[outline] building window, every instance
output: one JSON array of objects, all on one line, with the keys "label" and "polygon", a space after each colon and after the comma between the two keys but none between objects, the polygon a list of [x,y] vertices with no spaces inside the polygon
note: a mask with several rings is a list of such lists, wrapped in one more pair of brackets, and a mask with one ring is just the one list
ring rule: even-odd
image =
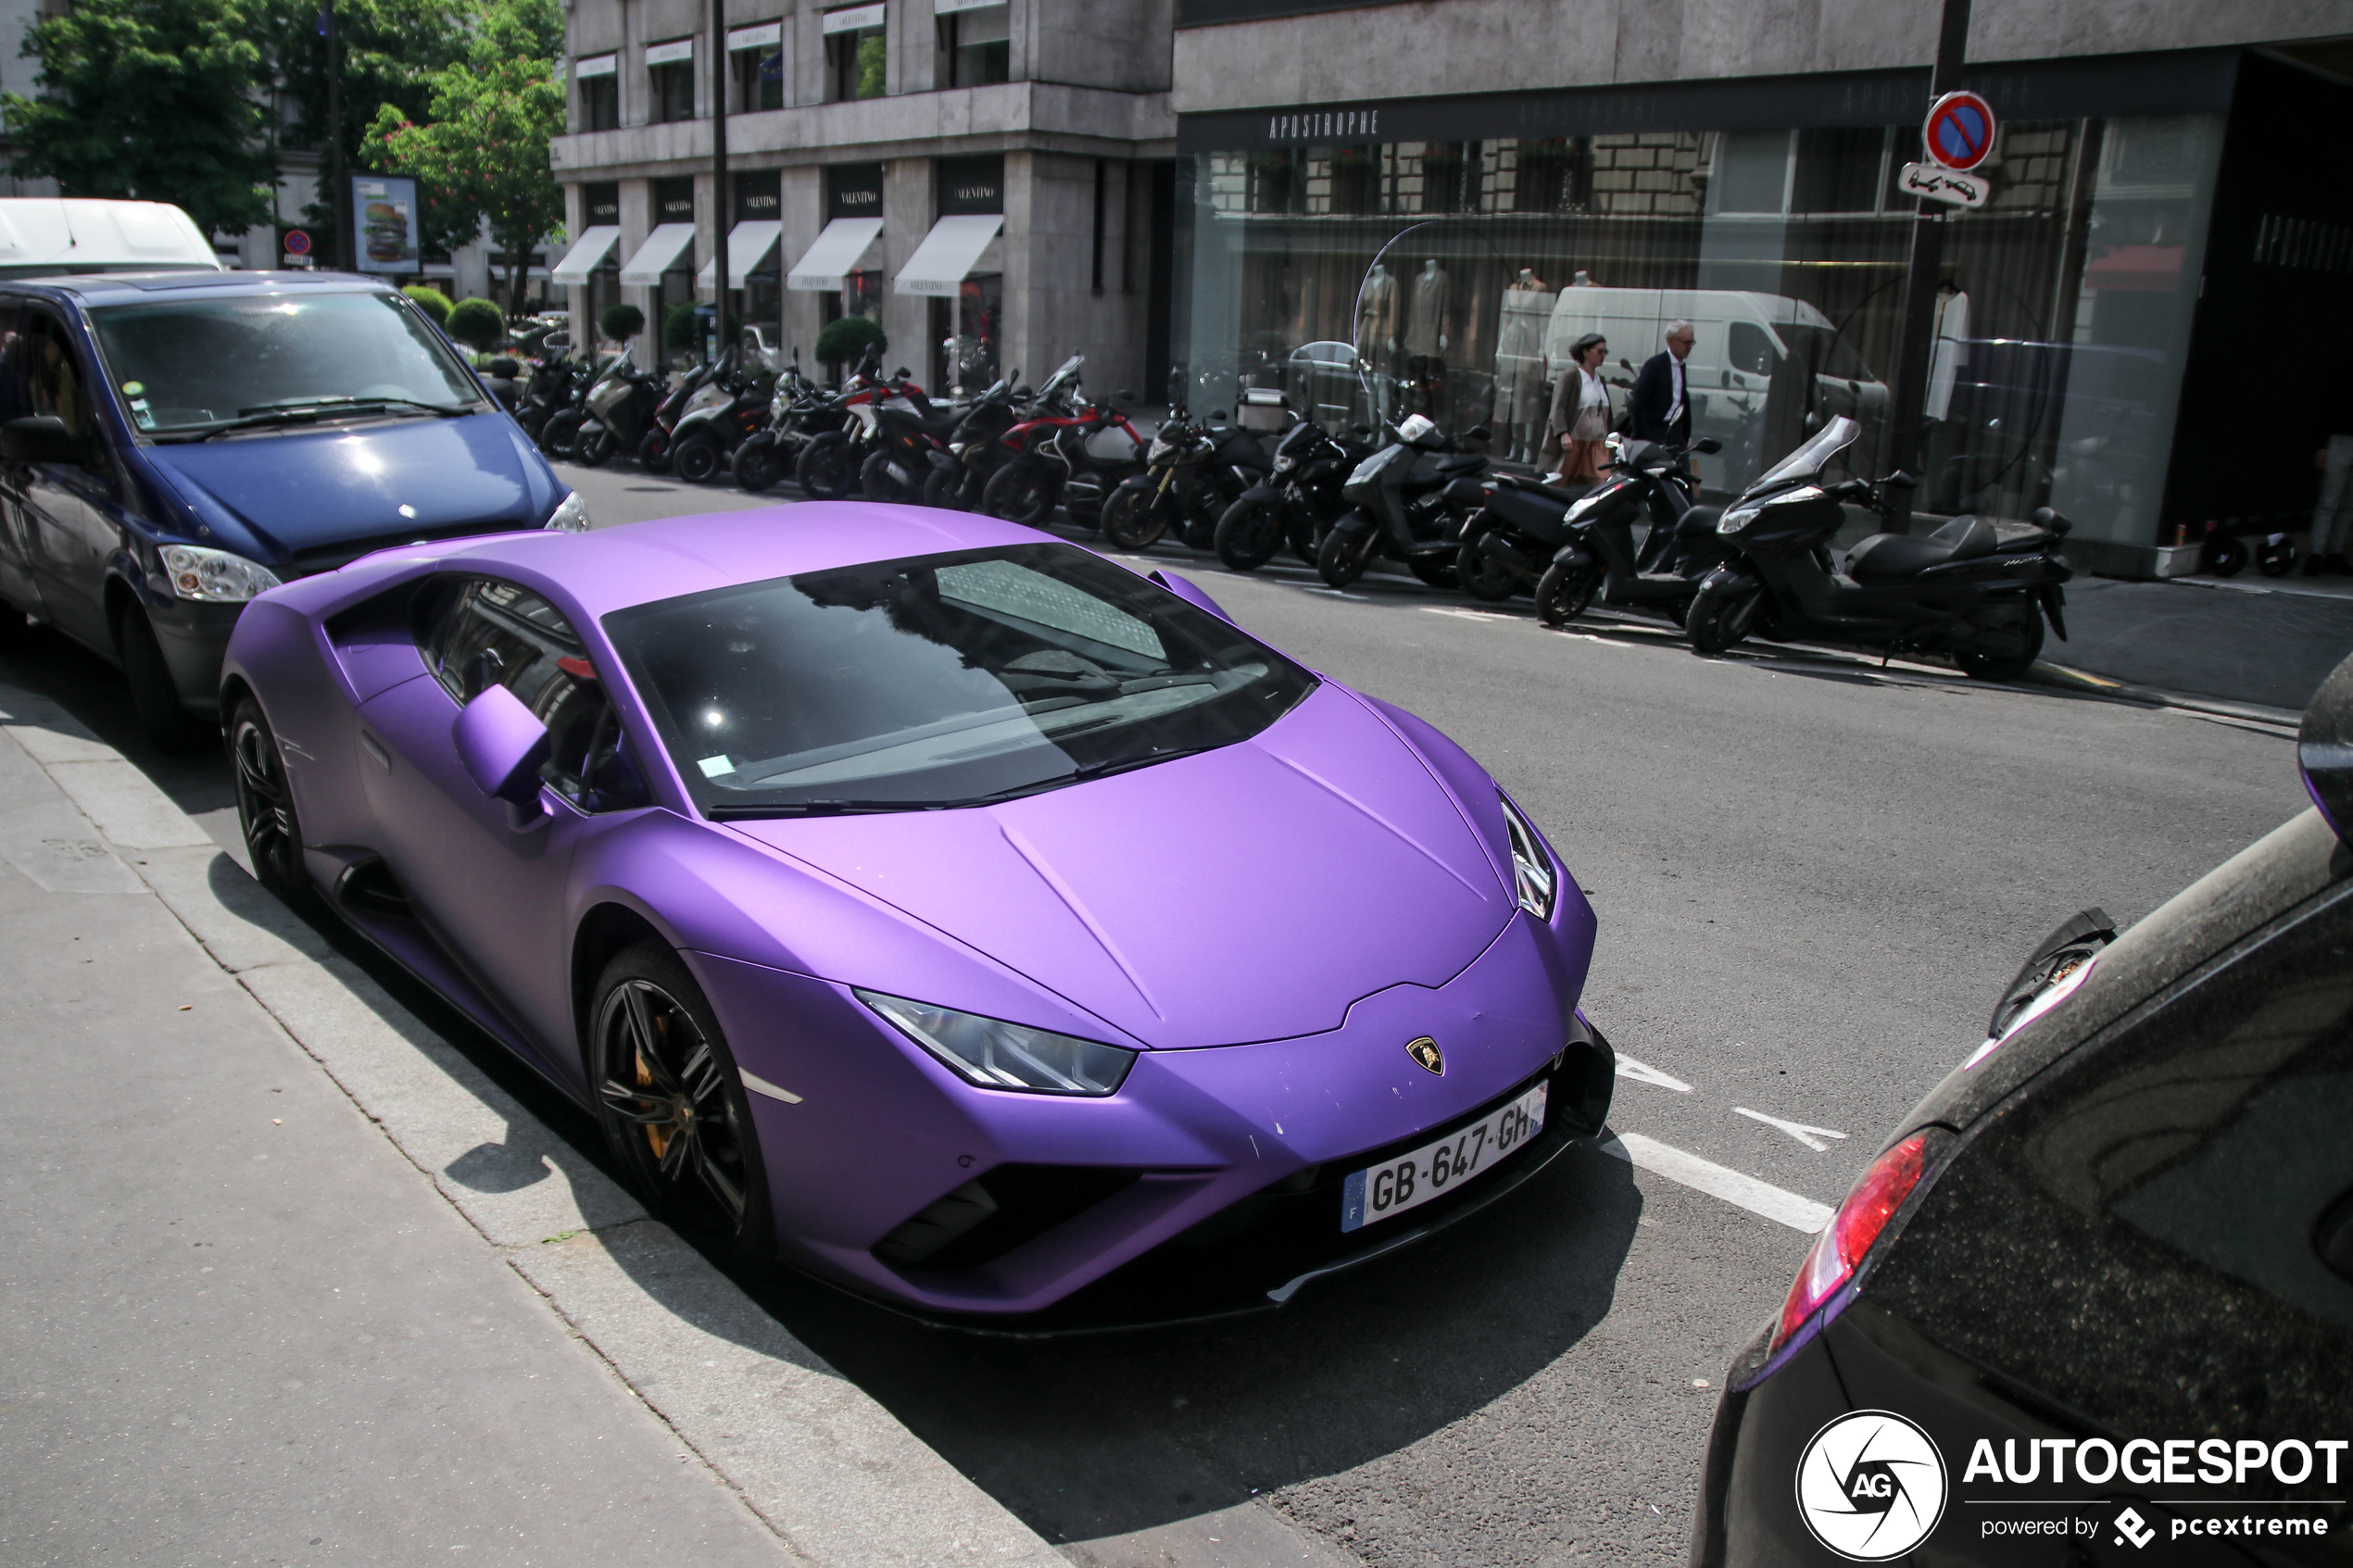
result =
[{"label": "building window", "polygon": [[887,91],[887,49],[884,5],[873,4],[829,12],[824,19],[830,99],[837,101],[881,97]]},{"label": "building window", "polygon": [[579,91],[578,129],[584,132],[619,129],[620,122],[617,60],[612,55],[577,61],[574,70]]},{"label": "building window", "polygon": [[1002,83],[1010,80],[1010,6],[1001,3],[966,8],[939,17],[939,56],[944,66],[942,87],[956,88]]},{"label": "building window", "polygon": [[652,119],[656,122],[687,121],[696,118],[695,87],[690,39],[651,47],[648,53]]},{"label": "building window", "polygon": [[731,57],[734,68],[736,112],[754,112],[784,107],[783,57],[780,48],[770,44],[735,51]]}]

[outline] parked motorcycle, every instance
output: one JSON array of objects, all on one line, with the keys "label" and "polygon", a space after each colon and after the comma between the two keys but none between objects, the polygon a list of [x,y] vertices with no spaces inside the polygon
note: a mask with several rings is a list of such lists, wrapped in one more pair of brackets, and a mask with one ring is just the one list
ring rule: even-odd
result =
[{"label": "parked motorcycle", "polygon": [[[1499,492],[1489,514],[1466,527],[1465,587],[1478,598],[1503,598],[1529,581],[1532,569],[1538,618],[1546,625],[1561,626],[1595,602],[1659,613],[1679,625],[1702,577],[1725,557],[1715,530],[1721,508],[1693,505],[1697,485],[1688,457],[1721,449],[1711,438],[1683,446],[1612,436],[1612,471],[1600,483],[1576,491],[1546,487],[1541,507],[1531,515],[1527,482],[1509,500]],[[1533,526],[1565,496],[1573,497],[1547,526]],[[1632,531],[1637,521],[1648,523],[1649,534],[1638,550]]]},{"label": "parked motorcycle", "polygon": [[578,430],[587,418],[586,400],[591,391],[614,361],[610,358],[576,362],[568,366],[561,402],[547,417],[535,436],[539,447],[552,458],[570,461]]},{"label": "parked motorcycle", "polygon": [[766,427],[746,437],[730,457],[729,466],[734,482],[749,494],[765,493],[792,470],[801,447],[817,434],[840,427],[841,418],[832,393],[810,381],[801,371],[796,347],[790,364],[780,376],[773,394]]},{"label": "parked motorcycle", "polygon": [[[1352,509],[1335,521],[1317,550],[1317,572],[1329,586],[1342,589],[1358,579],[1384,552],[1403,563],[1417,578],[1435,586],[1453,586],[1464,518],[1485,504],[1486,489],[1473,477],[1488,465],[1486,456],[1458,453],[1429,419],[1416,413],[1393,428],[1393,439],[1358,465],[1342,488]],[[1468,433],[1483,442],[1489,433],[1482,426]]]},{"label": "parked motorcycle", "polygon": [[999,438],[1024,417],[1036,399],[1031,390],[1019,384],[1019,371],[1000,379],[963,409],[958,421],[946,439],[945,450],[931,452],[922,494],[923,505],[959,510],[972,510],[977,504],[988,479],[1006,453]]},{"label": "parked motorcycle", "polygon": [[661,473],[671,470],[674,429],[696,400],[722,371],[722,361],[696,365],[680,377],[657,407],[651,424],[640,441],[636,454],[637,460],[648,472]]},{"label": "parked motorcycle", "polygon": [[1211,542],[1223,563],[1233,569],[1248,572],[1266,564],[1287,542],[1300,559],[1313,566],[1323,533],[1349,508],[1342,491],[1350,474],[1374,451],[1369,426],[1353,426],[1348,438],[1333,434],[1302,419],[1277,441],[1268,473],[1244,491],[1219,518]]},{"label": "parked motorcycle", "polygon": [[673,470],[680,479],[692,483],[707,483],[724,469],[733,451],[767,422],[774,379],[772,373],[749,364],[749,356],[734,345],[720,355],[721,370],[690,399],[671,433],[670,458]]},{"label": "parked motorcycle", "polygon": [[834,427],[803,443],[795,462],[794,476],[809,499],[836,500],[849,497],[858,491],[869,438],[876,424],[875,408],[900,393],[905,382],[903,367],[900,378],[881,380],[879,351],[871,348],[841,389],[824,405],[824,412],[837,420]]},{"label": "parked motorcycle", "polygon": [[[1035,416],[1013,425],[1000,440],[1011,455],[984,486],[980,509],[988,515],[1030,526],[1042,526],[1058,504],[1066,507],[1074,521],[1091,527],[1099,524],[1103,500],[1122,481],[1141,471],[1147,444],[1117,407],[1085,404],[1076,373],[1084,357],[1075,356],[1063,369],[1069,372],[1062,400],[1037,408]],[[1125,433],[1131,455],[1106,460],[1089,449],[1095,436],[1113,428]],[[1132,394],[1123,390],[1114,395],[1122,402],[1132,401]]]},{"label": "parked motorcycle", "polygon": [[573,380],[574,365],[569,356],[569,337],[556,332],[543,337],[531,359],[529,374],[520,389],[514,412],[518,422],[535,443],[548,417],[570,403],[574,389]]},{"label": "parked motorcycle", "polygon": [[638,370],[625,351],[585,395],[586,413],[571,444],[573,461],[585,467],[598,467],[619,454],[636,451],[649,430],[664,395],[663,379],[660,372]]},{"label": "parked motorcycle", "polygon": [[965,408],[931,402],[920,387],[902,380],[901,394],[872,405],[875,424],[868,440],[869,451],[860,466],[860,484],[867,500],[891,504],[919,504],[935,461],[950,461],[948,442],[963,421]]},{"label": "parked motorcycle", "polygon": [[491,359],[480,373],[484,383],[498,405],[511,414],[521,407],[523,386],[521,365],[514,358],[504,356]]},{"label": "parked motorcycle", "polygon": [[1913,486],[1911,476],[1894,473],[1876,485],[1860,478],[1830,483],[1824,470],[1860,433],[1856,420],[1841,415],[1755,483],[1723,511],[1717,528],[1734,556],[1707,574],[1687,613],[1686,629],[1695,651],[1718,655],[1752,634],[1844,643],[1884,652],[1945,653],[1971,678],[2007,682],[2026,672],[2042,650],[2045,622],[2065,641],[2062,583],[2073,574],[2057,552],[2071,524],[2046,507],[2036,511],[2032,523],[1998,526],[1974,516],[1957,517],[1924,538],[1885,532],[1869,535],[1833,564],[1827,546],[1843,521],[1842,502],[1856,502],[1892,521],[1894,511],[1882,492]]}]

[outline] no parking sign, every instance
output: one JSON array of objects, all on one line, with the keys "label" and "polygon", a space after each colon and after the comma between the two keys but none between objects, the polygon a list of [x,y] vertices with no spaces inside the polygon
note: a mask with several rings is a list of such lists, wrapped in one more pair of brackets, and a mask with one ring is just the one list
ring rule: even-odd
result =
[{"label": "no parking sign", "polygon": [[1923,140],[1930,157],[1946,169],[1964,171],[1973,169],[1991,154],[1997,124],[1990,102],[1971,91],[1954,91],[1940,97],[1931,107],[1923,125]]}]

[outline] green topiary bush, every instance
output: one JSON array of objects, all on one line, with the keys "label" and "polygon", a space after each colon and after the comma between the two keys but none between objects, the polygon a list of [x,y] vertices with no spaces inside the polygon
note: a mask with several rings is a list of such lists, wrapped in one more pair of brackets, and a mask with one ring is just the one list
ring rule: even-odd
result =
[{"label": "green topiary bush", "polygon": [[623,302],[609,306],[603,312],[599,321],[600,331],[609,341],[624,342],[636,336],[644,330],[646,323],[644,312],[635,305]]},{"label": "green topiary bush", "polygon": [[446,329],[451,337],[482,352],[488,352],[506,338],[506,323],[504,315],[494,302],[484,298],[474,297],[459,301],[451,308]]},{"label": "green topiary bush", "polygon": [[452,303],[447,295],[438,290],[426,285],[410,285],[403,288],[402,292],[440,328],[447,329],[453,307]]},{"label": "green topiary bush", "polygon": [[663,345],[672,350],[690,352],[698,351],[702,345],[702,331],[698,320],[694,305],[686,302],[672,304],[665,315],[663,322]]},{"label": "green topiary bush", "polygon": [[887,340],[879,323],[864,315],[849,315],[826,324],[818,335],[814,350],[815,358],[822,363],[835,367],[854,363],[862,358],[869,348],[887,349]]}]

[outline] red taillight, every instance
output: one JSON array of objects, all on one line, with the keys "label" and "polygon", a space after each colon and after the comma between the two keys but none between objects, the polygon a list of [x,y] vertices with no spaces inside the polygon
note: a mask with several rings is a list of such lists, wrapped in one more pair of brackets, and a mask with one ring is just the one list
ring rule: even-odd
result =
[{"label": "red taillight", "polygon": [[1887,1149],[1864,1173],[1807,1255],[1783,1305],[1772,1346],[1777,1351],[1852,1275],[1887,1223],[1921,1179],[1929,1134],[1923,1130]]}]

